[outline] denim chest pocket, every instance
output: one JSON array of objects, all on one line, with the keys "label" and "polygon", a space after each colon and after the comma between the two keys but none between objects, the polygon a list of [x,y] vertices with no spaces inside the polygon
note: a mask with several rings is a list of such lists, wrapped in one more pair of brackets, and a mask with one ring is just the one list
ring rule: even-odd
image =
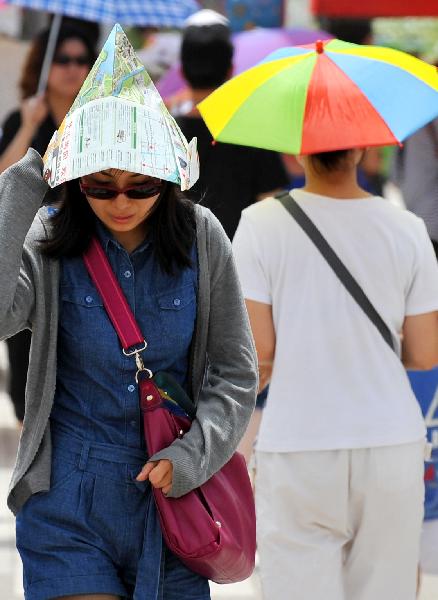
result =
[{"label": "denim chest pocket", "polygon": [[61,315],[60,317],[63,331],[75,338],[82,338],[89,335],[94,336],[100,332],[105,321],[105,313],[102,301],[98,293],[95,289],[88,287],[61,286],[60,292],[61,304]]},{"label": "denim chest pocket", "polygon": [[190,283],[182,287],[158,295],[157,299],[159,310],[161,327],[162,333],[171,338],[191,339],[193,333],[196,314],[196,294],[193,284]]}]

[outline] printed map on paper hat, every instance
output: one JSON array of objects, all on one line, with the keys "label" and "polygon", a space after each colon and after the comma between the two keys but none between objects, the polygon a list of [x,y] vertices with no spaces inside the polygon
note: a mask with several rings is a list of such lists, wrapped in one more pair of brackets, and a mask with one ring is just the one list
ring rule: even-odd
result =
[{"label": "printed map on paper hat", "polygon": [[59,129],[55,132],[44,156],[44,174],[50,186],[54,187],[66,181],[96,172],[113,168],[148,175],[179,184],[182,190],[189,189],[199,178],[199,163],[195,137],[188,143],[175,121],[168,111],[148,74],[136,55],[121,26],[117,24],[113,29],[101,52]]}]

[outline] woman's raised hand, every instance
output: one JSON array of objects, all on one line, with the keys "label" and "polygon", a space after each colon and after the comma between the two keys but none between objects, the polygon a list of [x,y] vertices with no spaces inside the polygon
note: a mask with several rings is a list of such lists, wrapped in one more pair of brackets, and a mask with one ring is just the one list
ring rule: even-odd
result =
[{"label": "woman's raised hand", "polygon": [[45,95],[43,94],[39,94],[28,98],[23,101],[21,107],[21,111],[22,127],[36,130],[48,115],[48,107]]}]

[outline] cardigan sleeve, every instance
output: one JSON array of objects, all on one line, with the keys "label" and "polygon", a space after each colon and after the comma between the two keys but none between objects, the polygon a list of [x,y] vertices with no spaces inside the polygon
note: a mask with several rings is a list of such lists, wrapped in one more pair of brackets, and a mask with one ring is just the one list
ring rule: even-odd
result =
[{"label": "cardigan sleeve", "polygon": [[212,216],[208,246],[210,273],[210,307],[207,336],[207,366],[203,384],[198,400],[196,417],[189,430],[182,439],[176,440],[172,445],[153,456],[150,460],[169,459],[173,465],[173,482],[169,497],[179,497],[204,483],[230,459],[245,431],[254,407],[258,383],[256,353],[245,305],[239,282],[229,241],[216,219]]},{"label": "cardigan sleeve", "polygon": [[25,328],[31,328],[32,313],[35,302],[35,284],[33,277],[35,262],[42,259],[36,249],[38,234],[42,237],[44,229],[38,226],[39,218],[36,219],[33,234],[28,234],[48,187],[42,177],[42,159],[35,150],[30,149],[22,159],[0,174],[0,279],[1,283],[0,306],[0,338],[6,338]]}]

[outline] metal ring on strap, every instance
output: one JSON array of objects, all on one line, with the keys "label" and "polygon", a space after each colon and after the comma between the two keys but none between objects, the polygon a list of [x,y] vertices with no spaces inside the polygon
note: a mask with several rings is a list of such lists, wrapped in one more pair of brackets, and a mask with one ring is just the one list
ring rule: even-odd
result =
[{"label": "metal ring on strap", "polygon": [[151,379],[153,376],[153,374],[151,370],[146,368],[141,368],[143,369],[138,369],[135,375],[135,378],[137,385],[139,381],[139,374],[143,372],[146,372],[148,375],[148,379]]},{"label": "metal ring on strap", "polygon": [[123,347],[122,350],[124,355],[127,356],[131,356],[138,353],[143,351],[146,349],[148,344],[147,343],[145,339],[142,347],[134,349],[134,350],[127,352]]}]

